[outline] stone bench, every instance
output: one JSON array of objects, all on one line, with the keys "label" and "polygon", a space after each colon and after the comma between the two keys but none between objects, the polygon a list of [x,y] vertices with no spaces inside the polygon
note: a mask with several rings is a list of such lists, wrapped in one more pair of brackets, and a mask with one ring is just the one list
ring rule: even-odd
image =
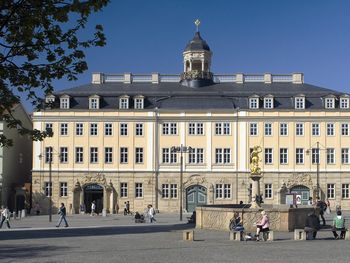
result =
[{"label": "stone bench", "polygon": [[[294,232],[294,240],[300,241],[303,240],[307,240],[306,237],[307,232],[303,229],[295,229]],[[346,232],[344,240],[350,240],[350,229],[346,229]],[[332,228],[322,229],[322,228],[317,232],[326,232],[330,231],[331,232],[333,231]]]},{"label": "stone bench", "polygon": [[[233,241],[247,241],[246,236],[245,238],[245,233],[240,231],[230,231],[230,240]],[[262,238],[262,240],[267,241],[274,241],[274,231],[270,230],[269,231],[263,232],[261,232]],[[241,234],[242,232],[242,236],[241,238]]]},{"label": "stone bench", "polygon": [[194,241],[194,230],[184,230],[183,233],[183,240],[186,241]]}]

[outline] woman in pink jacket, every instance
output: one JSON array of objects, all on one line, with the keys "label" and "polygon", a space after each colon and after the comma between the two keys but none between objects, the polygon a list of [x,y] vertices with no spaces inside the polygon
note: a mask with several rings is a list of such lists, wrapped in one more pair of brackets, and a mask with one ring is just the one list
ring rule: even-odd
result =
[{"label": "woman in pink jacket", "polygon": [[262,217],[260,221],[258,222],[257,223],[256,242],[257,241],[261,240],[259,238],[260,232],[265,232],[269,231],[269,225],[270,227],[269,219],[265,211],[263,210],[261,213]]}]

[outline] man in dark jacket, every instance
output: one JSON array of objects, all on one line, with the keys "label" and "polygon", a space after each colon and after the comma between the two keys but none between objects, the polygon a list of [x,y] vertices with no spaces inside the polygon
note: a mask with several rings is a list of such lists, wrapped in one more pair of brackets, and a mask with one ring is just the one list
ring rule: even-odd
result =
[{"label": "man in dark jacket", "polygon": [[63,220],[65,223],[65,227],[68,227],[68,224],[66,218],[66,209],[63,202],[62,204],[61,202],[61,208],[60,206],[58,214],[60,215],[58,226],[57,224],[56,227],[59,227]]},{"label": "man in dark jacket", "polygon": [[320,228],[320,221],[318,217],[316,216],[315,211],[311,213],[309,213],[307,218],[306,221],[305,226],[306,238],[307,240],[311,240],[316,238],[317,232]]},{"label": "man in dark jacket", "polygon": [[327,204],[318,197],[317,198],[316,207],[319,208],[319,214],[322,220],[323,224],[324,227],[326,223],[324,216],[324,212],[325,212],[327,208]]}]

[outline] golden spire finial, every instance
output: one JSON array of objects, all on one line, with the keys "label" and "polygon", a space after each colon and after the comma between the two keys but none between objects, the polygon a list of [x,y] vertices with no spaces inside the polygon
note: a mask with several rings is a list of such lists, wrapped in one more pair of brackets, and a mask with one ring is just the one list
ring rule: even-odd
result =
[{"label": "golden spire finial", "polygon": [[195,19],[197,20],[193,23],[196,25],[197,32],[199,32],[199,26],[201,23],[202,22],[198,19]]}]

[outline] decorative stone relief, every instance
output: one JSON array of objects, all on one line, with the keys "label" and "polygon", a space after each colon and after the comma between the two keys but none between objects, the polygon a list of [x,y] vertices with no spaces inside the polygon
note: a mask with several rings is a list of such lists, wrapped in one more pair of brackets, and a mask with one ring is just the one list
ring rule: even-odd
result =
[{"label": "decorative stone relief", "polygon": [[309,189],[313,189],[314,188],[312,179],[311,178],[310,174],[296,173],[297,174],[293,174],[291,178],[289,178],[286,184],[286,186],[289,190],[290,189],[295,186],[299,185],[303,185],[309,187]]},{"label": "decorative stone relief", "polygon": [[72,190],[74,192],[80,192],[82,189],[79,181],[77,179],[77,181],[74,186]]},{"label": "decorative stone relief", "polygon": [[94,175],[87,174],[83,180],[82,179],[82,183],[83,185],[90,184],[99,184],[104,186],[105,188],[107,185],[107,184],[106,180],[105,175],[101,173],[98,173]]},{"label": "decorative stone relief", "polygon": [[184,182],[184,186],[187,186],[185,187],[192,185],[200,185],[207,184],[207,180],[202,176],[197,174],[193,175],[191,175],[188,179],[188,180]]}]

